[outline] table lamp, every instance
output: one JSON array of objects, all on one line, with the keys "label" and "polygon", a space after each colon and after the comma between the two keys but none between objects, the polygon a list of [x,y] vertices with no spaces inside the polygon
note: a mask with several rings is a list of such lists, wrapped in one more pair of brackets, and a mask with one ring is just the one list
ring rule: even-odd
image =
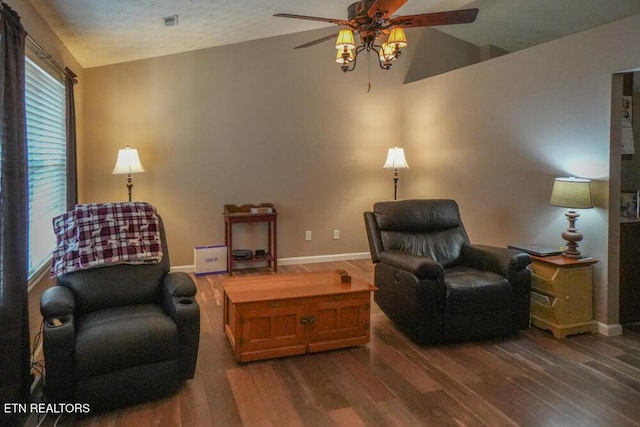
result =
[{"label": "table lamp", "polygon": [[583,179],[572,177],[566,178],[557,178],[555,179],[550,201],[552,205],[569,208],[565,214],[569,222],[569,228],[562,233],[563,240],[566,240],[567,248],[561,255],[568,258],[577,259],[583,258],[576,243],[583,239],[583,235],[575,228],[575,224],[580,214],[575,209],[584,209],[593,207],[591,191],[591,181],[587,179]]},{"label": "table lamp", "polygon": [[383,168],[394,168],[394,174],[393,178],[394,184],[394,200],[397,200],[397,183],[399,178],[398,175],[398,169],[409,168],[405,158],[404,149],[396,147],[388,149],[388,154]]},{"label": "table lamp", "polygon": [[132,189],[133,185],[132,180],[132,173],[138,173],[145,172],[145,170],[141,164],[137,149],[133,149],[127,145],[125,149],[120,149],[118,155],[116,163],[114,168],[112,174],[127,174],[127,183],[129,202],[132,202]]}]

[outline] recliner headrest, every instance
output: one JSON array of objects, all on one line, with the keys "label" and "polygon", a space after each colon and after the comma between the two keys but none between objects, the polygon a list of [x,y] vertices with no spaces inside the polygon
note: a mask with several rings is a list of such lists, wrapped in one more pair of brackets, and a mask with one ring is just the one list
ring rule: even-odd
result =
[{"label": "recliner headrest", "polygon": [[415,200],[408,200],[381,202],[375,203],[373,209],[379,229],[383,231],[422,232],[428,232],[447,229],[460,226],[461,222],[458,205],[454,200],[444,199]]}]

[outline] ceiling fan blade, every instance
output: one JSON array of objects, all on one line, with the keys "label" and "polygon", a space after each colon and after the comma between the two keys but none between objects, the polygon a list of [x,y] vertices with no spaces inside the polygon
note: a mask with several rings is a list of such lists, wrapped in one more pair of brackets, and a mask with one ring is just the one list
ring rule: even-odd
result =
[{"label": "ceiling fan blade", "polygon": [[434,26],[471,23],[474,22],[478,14],[479,9],[475,8],[469,9],[413,15],[395,17],[389,20],[388,26],[417,27]]},{"label": "ceiling fan blade", "polygon": [[372,4],[367,13],[371,19],[379,10],[382,14],[382,17],[386,19],[390,17],[402,6],[408,1],[406,0],[377,0]]},{"label": "ceiling fan blade", "polygon": [[330,35],[310,42],[294,47],[294,49],[304,48],[312,46],[335,38],[338,36],[338,32],[334,34]]},{"label": "ceiling fan blade", "polygon": [[341,25],[351,26],[351,23],[349,21],[338,19],[327,18],[308,16],[283,13],[280,13],[272,15],[276,17],[281,17],[298,19],[311,20],[331,23]]}]

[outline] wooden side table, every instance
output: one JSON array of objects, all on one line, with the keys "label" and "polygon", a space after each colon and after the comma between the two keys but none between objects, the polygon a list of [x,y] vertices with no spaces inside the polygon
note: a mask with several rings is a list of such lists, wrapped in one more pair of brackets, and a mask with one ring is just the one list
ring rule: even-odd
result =
[{"label": "wooden side table", "polygon": [[[230,276],[233,272],[233,266],[235,262],[252,262],[267,261],[267,266],[277,272],[277,212],[273,204],[268,203],[255,204],[247,204],[239,206],[235,205],[224,205],[225,235],[225,244],[227,248],[227,271]],[[267,252],[264,257],[254,257],[250,259],[238,261],[234,260],[232,255],[233,247],[233,225],[243,223],[253,223],[256,222],[267,222],[268,246]]]},{"label": "wooden side table", "polygon": [[595,333],[597,328],[596,323],[593,318],[592,265],[598,261],[591,258],[573,259],[557,256],[540,257],[532,255],[532,264],[531,321],[534,326],[551,331],[556,338],[564,338],[568,335],[582,333]]}]

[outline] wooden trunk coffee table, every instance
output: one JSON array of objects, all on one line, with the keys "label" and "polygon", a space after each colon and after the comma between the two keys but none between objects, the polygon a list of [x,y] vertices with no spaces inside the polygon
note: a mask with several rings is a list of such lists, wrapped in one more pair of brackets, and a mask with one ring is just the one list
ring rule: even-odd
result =
[{"label": "wooden trunk coffee table", "polygon": [[221,281],[224,292],[224,330],[230,342],[237,360],[242,362],[314,352],[367,344],[369,340],[371,294],[377,287],[361,280],[351,277],[351,283],[342,283],[338,274],[334,271],[325,272],[238,277],[226,277]]}]

